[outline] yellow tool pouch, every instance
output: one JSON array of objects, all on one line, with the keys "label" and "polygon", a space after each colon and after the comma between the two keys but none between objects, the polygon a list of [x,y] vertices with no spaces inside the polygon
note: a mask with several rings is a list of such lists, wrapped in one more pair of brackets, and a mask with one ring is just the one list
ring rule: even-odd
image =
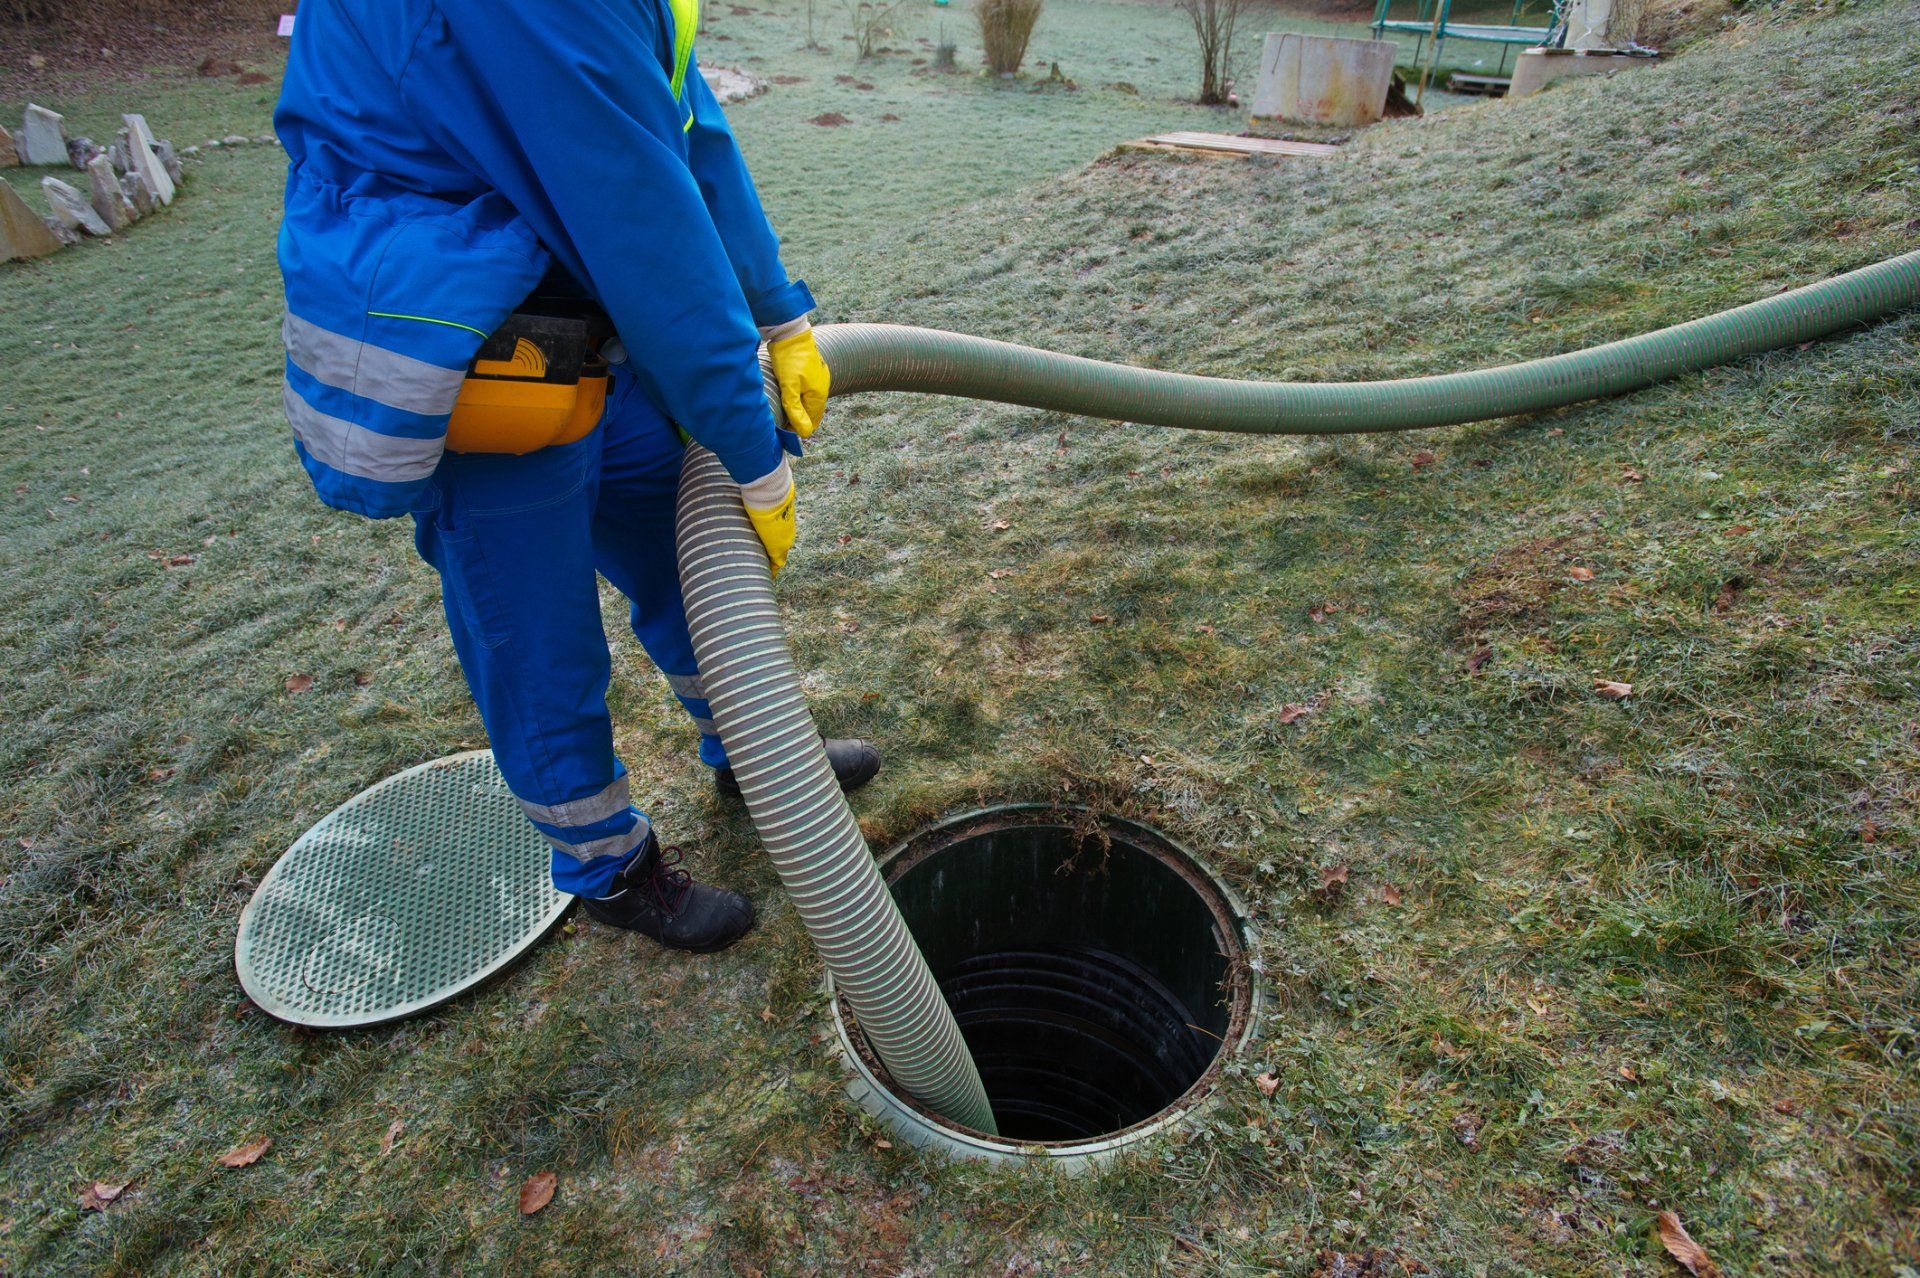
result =
[{"label": "yellow tool pouch", "polygon": [[588,304],[533,299],[510,317],[482,344],[459,391],[449,422],[446,447],[453,452],[525,454],[550,445],[574,442],[591,432],[601,419],[607,393],[608,367],[598,350],[612,331],[603,314]]}]

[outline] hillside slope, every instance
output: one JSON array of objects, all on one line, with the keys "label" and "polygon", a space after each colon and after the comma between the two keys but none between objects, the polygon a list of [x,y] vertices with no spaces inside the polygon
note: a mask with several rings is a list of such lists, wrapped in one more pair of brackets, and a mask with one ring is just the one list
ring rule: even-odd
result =
[{"label": "hillside slope", "polygon": [[[1897,1274],[1914,1253],[1920,933],[1916,440],[1920,440],[1920,315],[1583,409],[1425,435],[1305,445],[1152,431],[975,404],[884,397],[836,403],[800,474],[802,544],[780,587],[822,724],[882,739],[890,767],[856,805],[876,843],[980,801],[1065,797],[1153,822],[1216,862],[1257,908],[1273,1015],[1201,1124],[1095,1179],[926,1165],[858,1119],[824,1045],[817,965],[744,821],[689,764],[690,734],[632,641],[616,639],[615,711],[638,795],[703,873],[751,890],[766,921],[739,950],[693,960],[580,924],[491,991],[416,1023],[355,1035],[296,1034],[241,1003],[229,969],[233,922],[257,878],[307,823],[380,775],[483,739],[405,528],[328,515],[314,504],[276,421],[275,157],[250,150],[203,170],[194,201],[141,231],[141,264],[104,244],[0,276],[16,359],[0,392],[0,572],[5,845],[0,845],[0,1264],[13,1273],[454,1272],[1670,1275],[1648,1222],[1669,1207],[1730,1272]],[[1774,8],[1664,66],[1376,128],[1325,165],[1114,156],[1053,184],[803,258],[831,318],[917,322],[1186,371],[1277,379],[1400,376],[1540,355],[1686,318],[1912,248],[1920,232],[1920,5]],[[536,1170],[561,1176],[553,1206],[522,1220],[514,1191]],[[90,1180],[132,1185],[108,1211],[80,1210]],[[242,1171],[213,1160],[260,1135],[274,1147]]]}]

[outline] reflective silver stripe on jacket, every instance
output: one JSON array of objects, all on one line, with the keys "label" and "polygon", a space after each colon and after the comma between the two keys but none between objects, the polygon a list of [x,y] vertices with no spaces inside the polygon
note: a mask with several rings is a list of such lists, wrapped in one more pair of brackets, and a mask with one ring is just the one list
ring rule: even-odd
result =
[{"label": "reflective silver stripe on jacket", "polygon": [[550,840],[556,851],[582,862],[588,862],[602,857],[622,855],[632,851],[643,843],[650,833],[650,823],[644,818],[638,818],[634,828],[619,835],[578,843],[570,843],[559,840]]},{"label": "reflective silver stripe on jacket", "polygon": [[361,478],[387,483],[402,483],[424,479],[434,472],[443,451],[443,438],[419,439],[386,435],[357,424],[318,411],[286,383],[283,392],[284,410],[296,437],[316,459],[335,470]]},{"label": "reflective silver stripe on jacket", "polygon": [[546,806],[520,799],[521,805],[529,819],[563,827],[586,826],[602,821],[627,810],[630,805],[630,786],[628,776],[624,774],[598,792],[583,798]]},{"label": "reflective silver stripe on jacket", "polygon": [[320,383],[404,411],[439,417],[451,412],[467,370],[447,369],[385,348],[339,335],[288,312],[283,317],[283,342],[293,363]]},{"label": "reflective silver stripe on jacket", "polygon": [[668,673],[665,677],[673,693],[678,697],[694,699],[705,699],[706,695],[699,674],[687,675],[677,675]]}]

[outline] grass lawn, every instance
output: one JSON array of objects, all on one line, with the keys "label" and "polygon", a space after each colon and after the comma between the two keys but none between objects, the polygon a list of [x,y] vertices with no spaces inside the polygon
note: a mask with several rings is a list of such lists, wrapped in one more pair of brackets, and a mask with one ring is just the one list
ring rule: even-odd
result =
[{"label": "grass lawn", "polygon": [[[706,875],[752,892],[764,926],[724,956],[687,959],[581,921],[494,989],[417,1022],[356,1035],[295,1032],[249,1008],[230,975],[232,929],[253,885],[296,834],[344,798],[402,767],[484,741],[406,527],[328,513],[313,500],[278,420],[277,150],[259,146],[200,158],[177,205],[120,237],[0,271],[0,664],[0,1273],[1679,1274],[1648,1229],[1670,1207],[1730,1273],[1912,1275],[1920,1244],[1920,877],[1914,864],[1920,775],[1920,566],[1914,449],[1920,438],[1920,314],[1595,406],[1413,437],[1304,444],[1151,431],[972,403],[884,396],[838,403],[801,473],[802,544],[780,587],[820,720],[883,741],[891,765],[856,805],[877,843],[982,800],[1071,798],[1155,823],[1221,865],[1260,914],[1271,1015],[1200,1123],[1094,1178],[938,1165],[891,1146],[842,1097],[813,956],[742,816],[713,797],[682,718],[632,639],[616,634],[615,717],[642,802]],[[718,16],[703,57],[805,78],[737,109],[744,145],[829,319],[916,322],[1180,370],[1266,379],[1396,377],[1531,357],[1646,330],[1911,249],[1920,226],[1920,6],[1909,0],[1765,8],[1665,65],[1376,127],[1325,164],[1094,157],[1121,138],[1230,118],[1178,103],[1192,72],[1165,10],[1053,0],[1036,45],[1081,91],[916,74],[920,47],[870,63],[796,51],[802,8]],[[263,130],[268,96],[183,74],[54,103],[97,137],[129,105],[177,141]],[[523,1220],[516,1191],[537,1170],[559,1174],[554,1204]],[[92,1180],[132,1184],[106,1211],[79,1208]],[[273,1146],[240,1171],[214,1160],[260,1136]],[[1312,890],[1338,865],[1351,882],[1331,903]],[[1632,683],[1625,701],[1594,696],[1595,677]]]}]

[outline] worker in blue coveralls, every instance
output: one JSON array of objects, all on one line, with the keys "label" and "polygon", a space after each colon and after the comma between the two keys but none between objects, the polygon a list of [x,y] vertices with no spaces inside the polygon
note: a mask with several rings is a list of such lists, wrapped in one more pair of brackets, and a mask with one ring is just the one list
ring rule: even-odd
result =
[{"label": "worker in blue coveralls", "polygon": [[[720,106],[693,64],[698,0],[307,0],[301,5],[275,124],[291,161],[278,249],[285,283],[286,407],[299,458],[326,504],[374,518],[412,515],[419,554],[439,572],[453,642],[506,781],[552,849],[552,879],[599,920],[693,952],[723,949],[753,926],[746,897],[694,881],[632,803],[605,700],[611,671],[595,576],[601,573],[631,602],[631,626],[700,731],[699,755],[724,793],[739,794],[701,687],[677,575],[673,516],[686,437],[713,450],[739,489],[776,572],[796,538],[790,454],[821,422],[829,380],[806,319],[815,304],[804,282],[791,279]],[[847,789],[877,773],[879,754],[864,741],[828,741],[828,755]],[[779,425],[764,393],[757,352],[767,342],[788,432]]]}]

